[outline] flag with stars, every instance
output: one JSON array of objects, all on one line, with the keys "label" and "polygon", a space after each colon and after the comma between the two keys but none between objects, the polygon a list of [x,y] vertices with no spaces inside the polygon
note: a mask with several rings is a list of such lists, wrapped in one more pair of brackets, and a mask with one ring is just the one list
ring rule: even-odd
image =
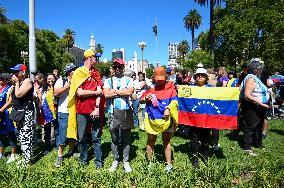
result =
[{"label": "flag with stars", "polygon": [[178,122],[183,125],[201,127],[205,128],[226,129],[237,129],[237,118],[239,95],[239,88],[217,87],[208,87],[186,86],[179,86],[178,95]]}]

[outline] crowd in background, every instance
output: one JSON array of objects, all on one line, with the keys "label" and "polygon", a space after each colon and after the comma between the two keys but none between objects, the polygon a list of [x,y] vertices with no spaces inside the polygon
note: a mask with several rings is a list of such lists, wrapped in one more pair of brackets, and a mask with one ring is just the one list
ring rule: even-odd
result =
[{"label": "crowd in background", "polygon": [[[140,72],[136,75],[132,70],[125,70],[125,62],[118,58],[113,60],[113,64],[108,75],[101,75],[94,67],[97,62],[94,51],[89,49],[84,52],[84,64],[81,68],[71,64],[66,65],[61,76],[58,70],[54,70],[52,74],[43,75],[40,71],[34,73],[34,81],[27,76],[27,67],[21,63],[11,68],[12,74],[0,73],[0,111],[1,115],[0,130],[0,159],[4,158],[5,141],[10,141],[11,153],[6,163],[17,161],[17,167],[24,167],[33,164],[34,155],[33,151],[39,140],[44,143],[42,154],[47,155],[54,147],[58,150],[55,162],[56,167],[62,166],[64,157],[79,155],[79,163],[83,166],[88,164],[88,144],[91,143],[94,149],[96,169],[103,168],[103,163],[101,145],[101,137],[104,124],[108,124],[111,137],[111,147],[113,159],[110,172],[116,171],[120,160],[120,149],[123,154],[122,159],[125,172],[130,173],[132,169],[129,162],[131,129],[135,127],[147,133],[148,137],[146,145],[146,151],[150,169],[153,156],[155,142],[158,134],[162,133],[166,163],[165,171],[169,172],[173,170],[170,141],[176,131],[190,139],[189,151],[192,155],[191,159],[193,167],[198,167],[200,159],[206,162],[209,156],[209,147],[212,147],[214,152],[221,149],[219,142],[219,130],[189,126],[179,125],[172,112],[177,110],[177,94],[179,85],[189,85],[197,87],[240,87],[240,101],[238,130],[232,131],[232,135],[237,136],[241,130],[244,136],[244,151],[253,156],[257,156],[252,147],[264,147],[262,141],[267,135],[269,113],[271,108],[281,113],[283,98],[283,85],[280,84],[278,90],[272,90],[275,85],[271,79],[265,74],[263,61],[257,57],[242,67],[242,71],[237,78],[235,71],[227,71],[226,67],[219,67],[217,71],[207,69],[200,63],[192,74],[188,71],[180,71],[176,73],[172,68],[157,67],[154,71],[152,78],[146,78],[144,73]],[[17,153],[17,142],[21,147],[22,158]],[[68,152],[64,153],[65,145],[69,146]],[[107,116],[107,123],[105,119],[105,112]]]}]

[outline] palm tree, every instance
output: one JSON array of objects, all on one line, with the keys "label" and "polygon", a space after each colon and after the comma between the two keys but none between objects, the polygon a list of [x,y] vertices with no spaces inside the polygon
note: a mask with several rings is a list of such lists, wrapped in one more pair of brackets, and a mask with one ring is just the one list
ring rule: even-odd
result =
[{"label": "palm tree", "polygon": [[[213,19],[214,9],[214,5],[220,5],[222,1],[222,0],[194,0],[196,2],[200,5],[203,6],[208,6],[208,2],[210,2],[210,53],[213,53],[214,47],[214,33],[213,29],[214,31]],[[214,66],[214,59],[213,61],[213,68]]]},{"label": "palm tree", "polygon": [[65,32],[64,37],[63,35],[63,39],[67,40],[66,41],[67,52],[69,53],[69,48],[72,48],[74,44],[75,38],[75,32],[70,29],[66,29]]},{"label": "palm tree", "polygon": [[104,48],[102,44],[98,43],[95,48],[95,50],[97,57],[96,55],[97,59],[97,62],[99,62],[99,59],[103,53],[103,48]]},{"label": "palm tree", "polygon": [[0,24],[6,24],[8,19],[7,20],[6,13],[6,9],[4,7],[0,7]]},{"label": "palm tree", "polygon": [[191,31],[192,39],[192,50],[196,49],[194,47],[194,33],[195,29],[198,29],[201,24],[201,20],[202,18],[200,14],[198,13],[196,9],[192,9],[194,10],[189,11],[187,15],[184,17],[183,22],[184,20],[184,25],[187,31]]},{"label": "palm tree", "polygon": [[190,47],[187,40],[182,40],[179,44],[177,49],[180,54],[182,58],[183,62],[185,62],[185,59],[186,55],[189,51]]},{"label": "palm tree", "polygon": [[97,44],[95,49],[96,53],[103,54],[103,47],[104,49],[103,45],[98,43],[99,44]]}]

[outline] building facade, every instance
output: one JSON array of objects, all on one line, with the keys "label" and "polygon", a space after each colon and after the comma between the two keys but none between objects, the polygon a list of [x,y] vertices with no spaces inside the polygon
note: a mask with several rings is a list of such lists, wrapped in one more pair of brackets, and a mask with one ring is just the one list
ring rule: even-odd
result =
[{"label": "building facade", "polygon": [[117,59],[115,58],[120,58],[124,60],[125,62],[125,49],[123,48],[119,49],[113,49],[112,52],[112,60]]},{"label": "building facade", "polygon": [[178,47],[179,43],[169,43],[168,46],[168,55],[169,53],[168,60],[168,66],[170,67],[174,67],[172,68],[178,67],[180,66],[178,62],[177,61],[178,55],[179,57]]}]

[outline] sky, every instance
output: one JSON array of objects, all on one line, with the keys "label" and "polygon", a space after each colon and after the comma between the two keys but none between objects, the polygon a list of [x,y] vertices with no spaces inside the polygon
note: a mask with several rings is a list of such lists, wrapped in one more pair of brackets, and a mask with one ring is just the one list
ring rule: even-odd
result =
[{"label": "sky", "polygon": [[[154,63],[158,60],[161,65],[167,65],[168,55],[168,42],[179,42],[186,39],[191,44],[191,34],[184,29],[183,19],[190,10],[195,9],[199,12],[202,17],[202,24],[196,32],[196,38],[200,32],[205,31],[209,29],[209,7],[201,7],[192,0],[112,0],[35,0],[35,26],[39,29],[46,29],[54,31],[58,36],[62,37],[66,28],[76,31],[75,44],[80,47],[86,49],[89,47],[90,36],[93,34],[97,43],[103,44],[104,49],[104,53],[101,59],[111,59],[112,49],[125,48],[126,61],[130,59],[136,51],[140,60],[142,55],[141,49],[138,46],[138,42],[143,41],[147,42],[144,51],[144,59],[147,59],[150,63]],[[28,13],[29,0],[0,0],[0,6],[6,8],[8,18],[12,20],[19,19],[23,20],[28,24],[29,11]],[[157,48],[154,34],[151,29],[157,22],[158,28],[158,37]]]}]

